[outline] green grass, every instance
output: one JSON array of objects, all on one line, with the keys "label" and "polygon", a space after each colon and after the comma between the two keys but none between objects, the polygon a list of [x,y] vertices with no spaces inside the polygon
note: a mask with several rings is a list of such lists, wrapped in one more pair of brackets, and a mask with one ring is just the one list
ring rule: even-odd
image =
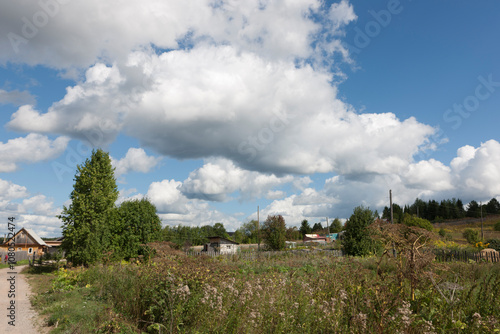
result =
[{"label": "green grass", "polygon": [[[25,265],[29,264],[28,260],[20,260],[22,261],[17,261],[17,263],[13,265],[15,266],[18,266]],[[11,265],[3,263],[1,264],[0,265],[0,269],[7,268],[11,267],[9,266]]]},{"label": "green grass", "polygon": [[448,264],[434,263],[420,271],[414,301],[410,297],[409,279],[405,276],[398,276],[398,266],[392,259],[366,258],[336,258],[322,252],[298,256],[282,255],[253,261],[203,257],[186,257],[180,252],[167,250],[150,263],[137,265],[123,263],[114,265],[33,274],[33,284],[39,284],[35,305],[47,318],[55,333],[159,333],[317,333],[420,333],[424,331],[439,333],[492,333],[500,331],[498,312],[500,308],[500,265],[488,263],[479,264],[453,263]]}]

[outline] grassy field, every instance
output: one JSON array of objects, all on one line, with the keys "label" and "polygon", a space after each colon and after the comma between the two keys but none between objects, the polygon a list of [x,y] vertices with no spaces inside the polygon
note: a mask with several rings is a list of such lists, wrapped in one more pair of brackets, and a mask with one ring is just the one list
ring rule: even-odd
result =
[{"label": "grassy field", "polygon": [[[467,242],[463,236],[464,231],[469,228],[476,230],[480,233],[481,229],[481,220],[478,218],[466,218],[460,220],[448,221],[433,224],[436,232],[443,227],[447,233],[451,234],[453,241],[466,246]],[[500,216],[497,215],[484,218],[483,223],[484,240],[493,239],[500,239],[500,231],[494,231],[494,225],[498,222],[500,222]]]},{"label": "grassy field", "polygon": [[157,245],[157,256],[146,264],[124,263],[97,266],[86,269],[62,269],[38,268],[33,272],[31,281],[37,294],[34,304],[45,316],[54,333],[495,333],[500,331],[499,317],[500,301],[500,265],[488,263],[432,263],[418,272],[418,282],[415,299],[411,300],[407,273],[399,273],[394,259],[385,259],[379,263],[379,258],[334,258],[327,252],[311,252],[300,256],[289,254],[253,261],[245,261],[234,258],[189,257],[164,245]]}]

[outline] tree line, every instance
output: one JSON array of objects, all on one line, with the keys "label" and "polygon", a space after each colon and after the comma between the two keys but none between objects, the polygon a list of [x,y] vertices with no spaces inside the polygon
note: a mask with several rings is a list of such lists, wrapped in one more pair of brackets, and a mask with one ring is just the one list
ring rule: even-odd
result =
[{"label": "tree line", "polygon": [[[485,216],[491,214],[500,214],[500,204],[496,198],[492,198],[488,203],[480,205],[477,201],[473,200],[465,207],[462,201],[454,198],[442,200],[439,202],[435,200],[430,200],[426,202],[417,198],[413,204],[402,207],[400,205],[393,203],[393,210],[394,222],[400,222],[406,213],[426,219],[432,222],[437,222],[449,219],[459,219],[467,217],[479,218],[481,213]],[[385,219],[390,219],[390,208],[386,206],[383,211],[382,218]]]}]

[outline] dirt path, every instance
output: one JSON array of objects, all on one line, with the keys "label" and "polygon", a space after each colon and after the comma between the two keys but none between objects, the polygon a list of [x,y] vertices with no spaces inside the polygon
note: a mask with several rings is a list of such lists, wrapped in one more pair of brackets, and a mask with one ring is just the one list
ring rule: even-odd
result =
[{"label": "dirt path", "polygon": [[[31,306],[29,298],[31,294],[30,287],[23,274],[18,274],[27,266],[17,266],[14,271],[8,268],[0,269],[0,333],[13,333],[32,334],[45,333],[42,331],[38,330],[34,323],[38,320],[38,316]],[[12,309],[12,302],[14,302],[15,309]],[[14,295],[10,292],[15,290]],[[7,316],[13,314],[10,318]],[[7,309],[11,306],[11,310]],[[15,326],[10,325],[15,323]]]}]

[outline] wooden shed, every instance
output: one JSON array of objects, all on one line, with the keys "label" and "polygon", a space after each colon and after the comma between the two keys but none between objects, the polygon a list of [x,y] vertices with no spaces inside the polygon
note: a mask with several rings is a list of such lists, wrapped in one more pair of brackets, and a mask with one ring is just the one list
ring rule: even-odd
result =
[{"label": "wooden shed", "polygon": [[203,248],[203,252],[214,252],[222,254],[236,254],[239,248],[239,244],[231,240],[221,237],[215,236],[213,237],[209,237],[209,243],[206,243]]}]

